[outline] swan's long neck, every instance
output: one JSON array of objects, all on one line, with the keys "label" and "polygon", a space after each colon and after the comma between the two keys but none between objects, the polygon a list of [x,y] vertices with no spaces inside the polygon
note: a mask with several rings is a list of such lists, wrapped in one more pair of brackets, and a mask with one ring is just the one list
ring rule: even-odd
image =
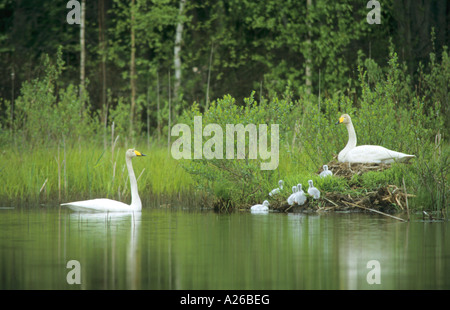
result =
[{"label": "swan's long neck", "polygon": [[126,156],[126,163],[128,171],[130,181],[131,193],[131,206],[141,209],[142,208],[142,204],[138,193],[138,189],[137,182],[132,165],[132,160],[130,157]]},{"label": "swan's long neck", "polygon": [[348,142],[345,148],[346,149],[351,149],[355,147],[356,147],[357,141],[357,139],[354,127],[351,121],[350,122],[346,124],[346,126],[348,133],[349,137]]}]

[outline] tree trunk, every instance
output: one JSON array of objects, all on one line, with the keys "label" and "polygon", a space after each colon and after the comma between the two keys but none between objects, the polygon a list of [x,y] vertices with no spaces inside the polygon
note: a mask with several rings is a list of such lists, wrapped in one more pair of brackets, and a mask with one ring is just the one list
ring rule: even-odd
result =
[{"label": "tree trunk", "polygon": [[130,73],[130,80],[131,96],[131,100],[130,123],[130,137],[132,136],[133,130],[134,117],[136,100],[136,78],[135,55],[135,50],[136,52],[135,43],[135,0],[131,0],[131,9],[130,7],[131,12],[131,50]]},{"label": "tree trunk", "polygon": [[106,50],[105,29],[106,25],[105,18],[105,13],[104,0],[100,0],[99,3],[99,40],[101,55],[101,79],[102,83],[101,104],[103,108],[104,108],[106,112],[105,116],[107,115],[106,98],[106,91],[107,87],[106,80]]},{"label": "tree trunk", "polygon": [[157,125],[158,141],[159,143],[161,136],[161,122],[160,105],[160,86],[159,77],[159,73],[157,70]]},{"label": "tree trunk", "polygon": [[80,99],[84,102],[85,80],[85,0],[82,0],[81,5],[80,36],[80,90],[79,88]]},{"label": "tree trunk", "polygon": [[[312,75],[311,70],[312,63],[311,56],[312,58],[311,51],[311,39],[312,35],[311,30],[310,31],[311,26],[309,22],[309,17],[308,20],[307,25],[308,29],[307,40],[306,39],[307,49],[306,61],[305,72],[305,83],[307,88],[306,90],[309,95],[311,92],[312,85],[311,76]],[[309,16],[309,12],[312,8],[312,0],[307,0],[307,10]]]},{"label": "tree trunk", "polygon": [[174,64],[175,74],[174,89],[173,96],[175,101],[178,100],[180,84],[181,84],[181,63],[180,54],[182,38],[183,27],[183,23],[182,16],[184,8],[185,0],[180,0],[179,8],[179,12],[178,23],[176,29],[175,43],[174,50]]},{"label": "tree trunk", "polygon": [[106,51],[105,30],[105,13],[104,0],[99,0],[98,9],[99,36],[99,48],[101,60],[100,65],[100,71],[99,69],[100,74],[101,86],[100,103],[101,109],[103,112],[101,116],[104,127],[105,134],[104,135],[104,148],[106,149],[107,142],[106,141],[107,122],[108,112],[108,108],[106,100],[106,54],[105,56]]},{"label": "tree trunk", "polygon": [[209,107],[209,95],[210,81],[211,69],[212,65],[213,49],[213,44],[212,42],[211,47],[209,63],[208,72],[207,85],[205,103],[205,112]]}]

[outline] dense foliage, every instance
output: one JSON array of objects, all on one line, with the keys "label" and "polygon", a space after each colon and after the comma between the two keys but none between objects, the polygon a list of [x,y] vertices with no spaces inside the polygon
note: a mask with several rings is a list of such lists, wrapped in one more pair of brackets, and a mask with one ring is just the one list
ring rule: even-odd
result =
[{"label": "dense foliage", "polygon": [[[337,92],[359,95],[357,65],[369,58],[385,70],[389,53],[389,39],[394,40],[399,62],[408,74],[408,88],[426,96],[447,96],[448,81],[432,72],[433,62],[440,63],[443,49],[448,43],[448,3],[444,0],[426,1],[420,4],[410,1],[401,4],[393,0],[381,2],[381,24],[368,24],[366,18],[370,9],[366,8],[367,1],[348,0],[335,2],[322,0],[300,1],[195,0],[121,1],[86,1],[85,31],[86,57],[85,67],[90,113],[97,113],[104,122],[109,111],[121,102],[127,105],[135,99],[142,124],[136,124],[138,132],[149,126],[152,132],[166,132],[161,127],[168,122],[169,88],[173,107],[170,116],[173,122],[195,100],[203,111],[209,101],[229,93],[240,102],[255,89],[257,98],[282,93],[289,84],[296,99],[306,91],[317,95],[320,87],[322,94],[330,98]],[[4,102],[0,106],[0,114],[6,118],[5,102],[19,97],[22,83],[38,77],[45,65],[43,54],[55,55],[61,45],[65,69],[57,80],[57,88],[66,88],[69,83],[80,85],[80,25],[66,23],[66,17],[69,12],[65,2],[50,4],[43,0],[21,1],[2,0],[0,4],[1,25],[0,30],[0,96]],[[174,72],[176,29],[179,24],[183,25],[180,44],[181,76],[178,82]],[[134,51],[136,95],[131,94],[130,58]],[[442,105],[440,111],[450,119],[448,106]],[[434,83],[433,89],[425,88],[423,82]],[[181,2],[186,3],[180,14],[179,7]],[[135,35],[132,51],[131,30]]]},{"label": "dense foliage", "polygon": [[[285,181],[286,193],[297,183],[307,184],[307,180],[313,178],[322,189],[343,191],[350,188],[347,183],[320,180],[315,173],[322,165],[332,161],[347,142],[348,136],[347,131],[334,125],[342,111],[351,114],[357,132],[358,144],[376,144],[417,156],[411,165],[397,164],[389,172],[369,174],[358,181],[368,189],[375,189],[379,186],[390,184],[402,184],[403,178],[419,197],[412,203],[415,207],[429,205],[440,209],[448,203],[450,153],[448,145],[442,142],[441,133],[444,127],[445,117],[440,113],[441,101],[436,99],[431,106],[426,106],[426,97],[411,93],[406,77],[407,73],[399,66],[397,55],[391,48],[389,65],[385,72],[381,72],[377,64],[372,60],[367,61],[359,70],[359,85],[362,94],[354,105],[352,98],[344,94],[339,94],[320,103],[316,99],[311,101],[310,97],[292,98],[292,94],[288,88],[281,100],[276,97],[256,103],[253,96],[244,99],[244,106],[238,106],[233,98],[227,96],[214,102],[203,115],[203,123],[219,123],[224,129],[227,123],[256,124],[280,124],[280,139],[279,168],[274,171],[262,171],[258,160],[250,161],[247,156],[245,160],[187,160],[185,166],[188,172],[195,176],[200,187],[210,191],[223,200],[243,204],[249,204],[267,199],[269,190],[277,186],[277,181],[281,178]],[[442,63],[433,72],[439,71],[450,79],[448,54],[444,51]],[[195,105],[191,112],[185,114],[187,124],[199,110]],[[248,138],[245,151],[249,151]]]}]

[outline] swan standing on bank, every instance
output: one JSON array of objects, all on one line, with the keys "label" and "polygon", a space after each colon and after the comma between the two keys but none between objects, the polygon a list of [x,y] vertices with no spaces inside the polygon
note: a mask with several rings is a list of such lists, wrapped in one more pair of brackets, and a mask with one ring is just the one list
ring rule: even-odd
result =
[{"label": "swan standing on bank", "polygon": [[302,205],[306,202],[307,198],[303,190],[302,189],[302,184],[298,184],[297,187],[297,192],[295,194],[294,202],[298,204],[298,205]]},{"label": "swan standing on bank", "polygon": [[315,199],[319,199],[320,197],[320,192],[317,188],[313,186],[313,181],[311,180],[308,181],[309,186],[308,190],[308,194],[314,198]]},{"label": "swan standing on bank", "polygon": [[279,183],[279,188],[276,188],[272,190],[269,194],[269,196],[273,196],[280,193],[280,192],[283,188],[283,181],[281,180],[279,180],[278,185]]},{"label": "swan standing on bank", "polygon": [[348,142],[344,149],[338,154],[338,162],[359,163],[391,163],[395,161],[405,161],[416,156],[414,155],[410,155],[390,150],[381,146],[375,145],[368,145],[356,146],[357,142],[356,134],[350,116],[347,114],[342,114],[336,125],[343,123],[347,129],[349,137]]},{"label": "swan standing on bank", "polygon": [[320,174],[320,177],[324,178],[323,177],[331,176],[333,175],[332,171],[328,170],[328,166],[327,165],[323,165],[323,170]]},{"label": "swan standing on bank", "polygon": [[262,204],[253,205],[251,208],[251,211],[254,212],[265,212],[269,210],[268,205],[269,207],[269,203],[266,199]]},{"label": "swan standing on bank", "polygon": [[138,192],[138,188],[136,179],[132,165],[132,158],[138,156],[147,156],[134,149],[130,149],[126,151],[125,157],[130,181],[131,193],[131,206],[121,202],[105,198],[88,200],[65,203],[61,204],[61,206],[67,206],[75,211],[88,211],[107,212],[111,212],[136,211],[140,211],[142,208],[142,204]]}]

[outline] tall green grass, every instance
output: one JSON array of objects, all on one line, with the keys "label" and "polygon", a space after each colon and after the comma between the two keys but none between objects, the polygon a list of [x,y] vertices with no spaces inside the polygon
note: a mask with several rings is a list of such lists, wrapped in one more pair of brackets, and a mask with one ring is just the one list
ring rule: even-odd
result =
[{"label": "tall green grass", "polygon": [[[61,202],[98,198],[107,198],[130,202],[130,192],[128,174],[125,162],[125,152],[127,148],[123,146],[115,147],[114,151],[92,144],[87,143],[82,145],[43,147],[37,147],[30,149],[9,147],[0,151],[0,177],[2,185],[0,189],[0,198],[3,203],[55,204]],[[191,178],[168,153],[166,148],[154,146],[150,148],[135,146],[140,151],[148,156],[133,159],[133,167],[138,181],[139,193],[143,202],[154,200],[157,195],[177,195],[184,194],[192,190],[193,183]]]}]

